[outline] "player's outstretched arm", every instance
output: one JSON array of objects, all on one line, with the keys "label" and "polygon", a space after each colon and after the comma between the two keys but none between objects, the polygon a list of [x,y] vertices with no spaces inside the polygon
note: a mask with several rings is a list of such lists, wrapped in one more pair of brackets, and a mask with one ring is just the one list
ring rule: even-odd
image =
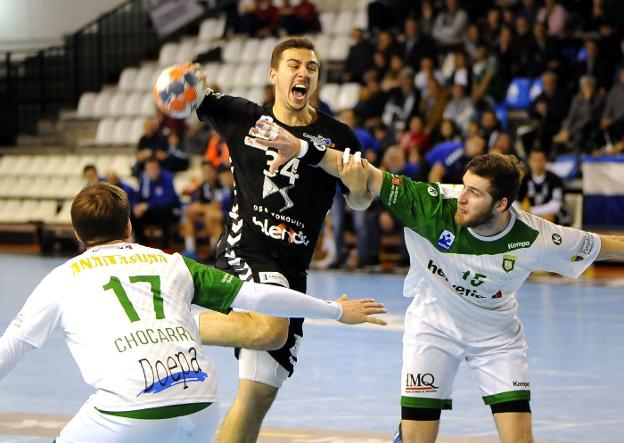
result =
[{"label": "player's outstretched arm", "polygon": [[367,322],[382,325],[387,323],[381,319],[372,315],[386,313],[384,305],[370,298],[353,300],[348,300],[345,294],[333,302],[321,300],[287,288],[250,282],[244,282],[232,303],[231,307],[253,310],[263,314],[281,317],[301,317],[327,319],[334,319],[346,324],[358,324]]},{"label": "player's outstretched arm", "polygon": [[600,235],[601,244],[601,248],[598,256],[595,260],[602,260],[613,259],[624,260],[624,236]]},{"label": "player's outstretched arm", "polygon": [[22,357],[26,353],[35,347],[20,339],[9,336],[0,336],[0,379],[7,375]]}]

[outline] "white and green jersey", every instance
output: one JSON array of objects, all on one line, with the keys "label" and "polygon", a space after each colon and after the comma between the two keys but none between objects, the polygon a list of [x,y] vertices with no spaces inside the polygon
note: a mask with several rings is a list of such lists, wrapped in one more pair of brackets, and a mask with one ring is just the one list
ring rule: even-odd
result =
[{"label": "white and green jersey", "polygon": [[227,313],[242,284],[238,278],[212,268],[208,268],[184,257],[135,244],[120,243],[92,248],[54,269],[41,281],[5,333],[40,348],[54,329],[61,328],[85,381],[97,390],[91,399],[93,406],[104,411],[132,411],[157,407],[212,402],[216,400],[217,381],[213,363],[203,354],[197,327],[190,310],[191,303]]},{"label": "white and green jersey", "polygon": [[600,238],[595,234],[560,226],[512,207],[512,217],[507,228],[496,236],[484,237],[456,223],[454,218],[460,186],[448,186],[415,182],[405,177],[384,173],[381,200],[391,213],[403,222],[411,265],[404,284],[404,296],[415,297],[409,309],[418,316],[444,328],[452,335],[465,340],[478,340],[495,337],[510,327],[519,326],[516,316],[517,304],[515,293],[532,271],[541,269],[577,278],[596,258],[600,250]]}]

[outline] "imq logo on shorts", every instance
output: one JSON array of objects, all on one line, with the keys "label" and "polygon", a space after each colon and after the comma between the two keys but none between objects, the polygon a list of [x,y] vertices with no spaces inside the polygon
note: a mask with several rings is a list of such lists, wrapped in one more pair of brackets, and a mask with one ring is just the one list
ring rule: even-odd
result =
[{"label": "imq logo on shorts", "polygon": [[429,373],[419,373],[415,375],[411,373],[407,373],[405,383],[405,392],[436,392],[439,387],[435,385],[435,378],[433,374]]}]

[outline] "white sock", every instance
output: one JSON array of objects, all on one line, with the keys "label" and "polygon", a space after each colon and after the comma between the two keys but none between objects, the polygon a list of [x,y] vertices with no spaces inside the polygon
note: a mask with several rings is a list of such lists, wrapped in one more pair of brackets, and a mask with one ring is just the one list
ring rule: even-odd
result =
[{"label": "white sock", "polygon": [[196,247],[195,238],[190,236],[185,236],[184,238],[185,250],[192,253],[196,252]]}]

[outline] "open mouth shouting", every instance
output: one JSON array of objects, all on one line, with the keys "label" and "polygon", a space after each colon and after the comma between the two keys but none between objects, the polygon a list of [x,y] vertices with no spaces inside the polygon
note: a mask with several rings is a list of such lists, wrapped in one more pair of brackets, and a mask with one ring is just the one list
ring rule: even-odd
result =
[{"label": "open mouth shouting", "polygon": [[294,84],[291,89],[291,94],[295,102],[300,103],[305,103],[307,96],[308,90],[308,86],[304,83],[299,82]]}]

